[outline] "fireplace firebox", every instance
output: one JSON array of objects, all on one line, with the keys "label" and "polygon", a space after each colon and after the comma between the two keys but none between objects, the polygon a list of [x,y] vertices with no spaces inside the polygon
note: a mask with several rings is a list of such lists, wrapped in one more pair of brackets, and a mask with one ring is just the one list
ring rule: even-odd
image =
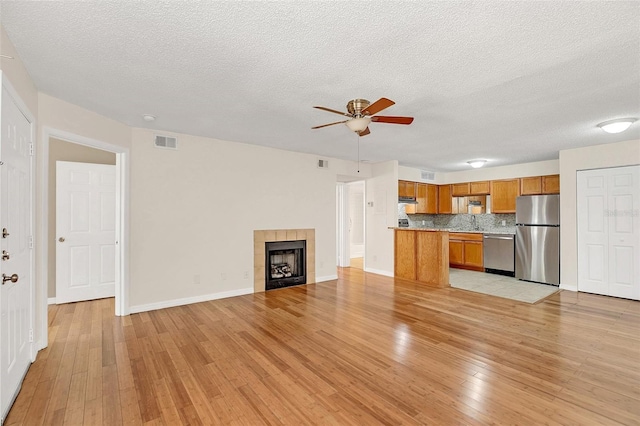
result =
[{"label": "fireplace firebox", "polygon": [[306,240],[291,241],[265,242],[265,290],[269,290],[298,285],[306,284]]}]

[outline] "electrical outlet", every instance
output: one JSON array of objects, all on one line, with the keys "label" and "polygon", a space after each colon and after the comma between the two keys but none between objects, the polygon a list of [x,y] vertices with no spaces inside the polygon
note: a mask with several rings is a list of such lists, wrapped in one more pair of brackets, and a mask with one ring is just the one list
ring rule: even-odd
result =
[{"label": "electrical outlet", "polygon": [[249,279],[249,272],[248,270],[244,272],[244,279]]},{"label": "electrical outlet", "polygon": [[426,220],[422,220],[422,225],[426,225]]},{"label": "electrical outlet", "polygon": [[502,220],[501,223],[503,227],[506,226],[506,220]]}]

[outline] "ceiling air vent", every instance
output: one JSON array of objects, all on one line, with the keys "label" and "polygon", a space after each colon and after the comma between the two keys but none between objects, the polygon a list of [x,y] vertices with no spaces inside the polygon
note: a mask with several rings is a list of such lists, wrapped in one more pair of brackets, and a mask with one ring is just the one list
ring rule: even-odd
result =
[{"label": "ceiling air vent", "polygon": [[328,160],[318,159],[317,162],[317,167],[320,168],[328,169],[329,168],[329,164]]},{"label": "ceiling air vent", "polygon": [[435,180],[435,172],[428,171],[424,170],[421,170],[421,179],[426,180],[432,181]]},{"label": "ceiling air vent", "polygon": [[155,141],[154,143],[156,148],[172,149],[176,150],[177,148],[177,139],[174,137],[156,135],[155,137]]}]

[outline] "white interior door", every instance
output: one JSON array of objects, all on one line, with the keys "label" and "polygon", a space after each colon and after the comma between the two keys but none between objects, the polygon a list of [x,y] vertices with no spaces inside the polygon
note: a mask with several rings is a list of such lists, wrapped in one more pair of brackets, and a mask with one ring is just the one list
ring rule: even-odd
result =
[{"label": "white interior door", "polygon": [[640,300],[640,216],[640,165],[616,168],[579,171],[577,178],[578,242],[578,290],[593,293]]},{"label": "white interior door", "polygon": [[32,337],[30,336],[32,312],[31,289],[32,285],[31,268],[32,263],[31,230],[31,124],[19,109],[4,86],[2,90],[1,119],[2,128],[0,146],[0,226],[2,230],[0,237],[2,282],[0,292],[0,396],[2,421],[4,419],[19,390],[24,376],[31,362]]},{"label": "white interior door", "polygon": [[115,250],[116,200],[115,189],[116,179],[115,166],[58,161],[56,165],[56,287],[56,304],[110,297],[114,297],[116,274]]}]

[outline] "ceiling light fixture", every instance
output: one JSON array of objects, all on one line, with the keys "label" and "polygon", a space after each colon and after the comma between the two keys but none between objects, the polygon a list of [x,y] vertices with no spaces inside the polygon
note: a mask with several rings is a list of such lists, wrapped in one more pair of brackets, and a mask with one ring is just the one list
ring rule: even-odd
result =
[{"label": "ceiling light fixture", "polygon": [[487,161],[488,160],[471,160],[473,161],[468,161],[467,164],[474,168],[479,168],[483,166]]},{"label": "ceiling light fixture", "polygon": [[359,133],[363,131],[367,128],[371,121],[371,117],[360,117],[358,118],[354,118],[350,120],[348,120],[345,124],[351,131]]},{"label": "ceiling light fixture", "polygon": [[156,117],[152,115],[148,114],[144,114],[142,117],[144,121],[151,122],[152,122],[156,120]]},{"label": "ceiling light fixture", "polygon": [[623,118],[621,119],[616,119],[603,122],[596,126],[599,127],[605,132],[613,134],[622,132],[628,129],[637,119],[635,118]]}]

